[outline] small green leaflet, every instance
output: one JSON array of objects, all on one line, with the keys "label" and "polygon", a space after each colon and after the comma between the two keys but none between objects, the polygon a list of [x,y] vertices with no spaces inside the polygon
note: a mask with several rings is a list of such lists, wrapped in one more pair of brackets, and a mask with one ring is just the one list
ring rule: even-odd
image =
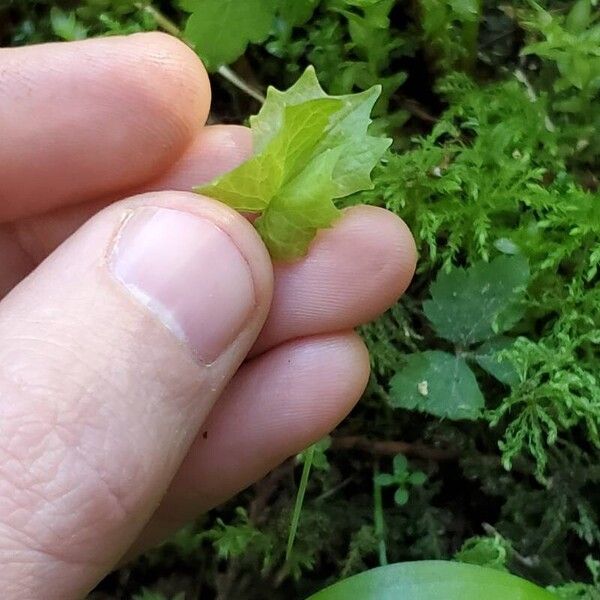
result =
[{"label": "small green leaflet", "polygon": [[486,341],[470,354],[470,358],[476,361],[479,366],[493,376],[499,381],[507,385],[514,385],[518,383],[519,377],[515,367],[508,361],[502,359],[502,352],[512,347],[515,340],[502,336]]},{"label": "small green leaflet", "polygon": [[528,262],[523,256],[500,256],[490,263],[479,262],[467,270],[456,268],[447,273],[441,272],[430,288],[432,298],[423,304],[424,312],[434,327],[439,336],[464,347],[487,339],[496,334],[510,329],[522,316],[520,301],[530,276]]},{"label": "small green leaflet", "polygon": [[194,47],[210,71],[216,70],[223,65],[232,63],[244,53],[248,44],[264,42],[274,28],[277,20],[280,26],[291,28],[308,20],[318,4],[318,0],[181,0],[181,7],[186,11],[192,13],[186,24],[184,36]]},{"label": "small green leaflet", "polygon": [[214,70],[224,64],[229,64],[238,58],[245,50],[248,43],[259,43],[265,40],[270,32],[273,21],[275,8],[275,0],[182,0],[181,5],[184,10],[192,13],[187,22],[184,33],[185,38],[192,43],[209,70]]},{"label": "small green leaflet", "polygon": [[484,405],[484,399],[473,373],[463,358],[440,351],[429,351],[408,355],[407,365],[391,379],[390,401],[393,406],[422,411],[441,417],[456,419],[477,419]]},{"label": "small green leaflet", "polygon": [[280,0],[279,12],[278,17],[288,28],[305,24],[310,18],[321,0]]},{"label": "small green leaflet", "polygon": [[240,211],[263,214],[255,221],[255,225],[274,259],[295,259],[305,254],[318,229],[328,228],[340,213],[332,200],[374,187],[369,175],[391,143],[391,139],[369,136],[370,113],[381,91],[379,85],[356,95],[329,96],[321,88],[313,68],[309,66],[296,83],[286,91],[269,88],[266,101],[258,115],[251,118],[255,155],[239,167],[194,191],[210,196]]}]

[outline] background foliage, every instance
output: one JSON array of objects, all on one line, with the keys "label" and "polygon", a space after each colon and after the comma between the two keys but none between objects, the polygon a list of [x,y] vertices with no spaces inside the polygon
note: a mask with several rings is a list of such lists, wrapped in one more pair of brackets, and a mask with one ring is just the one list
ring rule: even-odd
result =
[{"label": "background foliage", "polygon": [[285,560],[286,539],[303,461],[290,459],[264,481],[177,534],[170,542],[105,580],[92,597],[155,599],[301,598],[336,579],[388,561],[448,558],[510,571],[555,590],[560,598],[600,599],[600,286],[600,195],[597,176],[600,145],[600,19],[595,1],[369,0],[204,0],[158,1],[151,6],[129,0],[42,1],[0,0],[0,45],[12,45],[176,27],[181,29],[215,73],[214,119],[243,123],[260,105],[221,76],[226,64],[255,90],[291,84],[308,64],[313,64],[326,91],[339,95],[383,84],[374,127],[395,140],[375,174],[376,189],[353,196],[350,201],[385,206],[403,217],[414,231],[420,254],[418,273],[406,297],[379,320],[362,331],[371,351],[373,374],[363,401],[337,431],[314,450],[315,461],[292,554]]}]

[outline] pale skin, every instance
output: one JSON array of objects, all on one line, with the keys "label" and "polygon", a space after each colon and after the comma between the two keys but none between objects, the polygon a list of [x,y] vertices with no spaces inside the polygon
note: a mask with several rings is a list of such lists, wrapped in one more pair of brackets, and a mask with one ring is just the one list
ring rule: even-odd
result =
[{"label": "pale skin", "polygon": [[0,589],[5,600],[82,598],[109,570],[264,476],[275,466],[329,432],[355,406],[366,384],[369,368],[367,351],[353,329],[377,316],[397,300],[409,283],[415,264],[414,242],[405,224],[394,215],[371,206],[348,210],[332,229],[320,233],[305,258],[292,264],[273,264],[251,225],[241,216],[215,201],[189,193],[190,188],[236,166],[251,153],[250,131],[238,126],[205,126],[210,104],[209,80],[200,62],[185,45],[161,33],[0,51],[0,309]]}]

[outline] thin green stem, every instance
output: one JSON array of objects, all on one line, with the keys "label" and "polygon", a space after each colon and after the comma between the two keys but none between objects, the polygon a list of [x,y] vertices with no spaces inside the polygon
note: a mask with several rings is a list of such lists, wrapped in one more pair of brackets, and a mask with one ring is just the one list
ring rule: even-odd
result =
[{"label": "thin green stem", "polygon": [[247,94],[262,104],[266,99],[264,95],[255,89],[242,79],[231,69],[227,66],[223,65],[217,71],[222,77]]},{"label": "thin green stem", "polygon": [[482,2],[479,0],[477,9],[477,17],[473,21],[464,23],[462,37],[463,41],[463,45],[466,50],[466,57],[464,63],[465,69],[469,72],[473,70],[477,60],[479,31],[482,18]]},{"label": "thin green stem", "polygon": [[310,472],[312,465],[315,450],[315,446],[313,445],[307,449],[304,462],[299,488],[297,494],[291,522],[286,551],[286,562],[290,558],[297,532],[301,513],[308,482]]},{"label": "thin green stem", "polygon": [[185,41],[181,29],[172,21],[156,8],[149,4],[145,4],[140,2],[135,4],[137,8],[144,11],[152,17],[158,26],[160,28],[171,35]]},{"label": "thin green stem", "polygon": [[379,473],[379,466],[377,461],[374,466],[373,485],[374,515],[375,534],[379,541],[378,545],[379,553],[379,562],[382,567],[388,564],[386,543],[385,538],[385,522],[383,510],[382,492],[382,488],[377,482],[377,476]]}]

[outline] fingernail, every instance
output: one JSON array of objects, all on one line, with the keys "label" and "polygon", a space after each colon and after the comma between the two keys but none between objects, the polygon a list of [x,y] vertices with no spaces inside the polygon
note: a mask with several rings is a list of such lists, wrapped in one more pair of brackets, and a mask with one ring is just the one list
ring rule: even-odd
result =
[{"label": "fingernail", "polygon": [[110,267],[115,276],[137,300],[146,305],[177,336],[188,343],[199,360],[206,363],[213,362],[239,334],[255,305],[253,280],[248,264],[230,237],[209,220],[185,212],[162,208],[143,208],[137,210],[125,223],[119,234],[110,259]]}]

